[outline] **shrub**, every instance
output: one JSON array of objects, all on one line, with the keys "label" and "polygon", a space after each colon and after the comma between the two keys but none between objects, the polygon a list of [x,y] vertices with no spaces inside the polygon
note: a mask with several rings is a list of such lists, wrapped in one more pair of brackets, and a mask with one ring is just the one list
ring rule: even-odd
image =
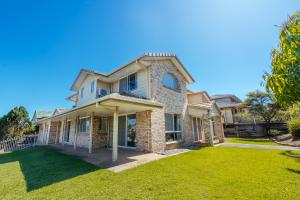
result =
[{"label": "shrub", "polygon": [[295,137],[300,137],[300,117],[298,117],[288,122],[288,124],[289,132]]}]

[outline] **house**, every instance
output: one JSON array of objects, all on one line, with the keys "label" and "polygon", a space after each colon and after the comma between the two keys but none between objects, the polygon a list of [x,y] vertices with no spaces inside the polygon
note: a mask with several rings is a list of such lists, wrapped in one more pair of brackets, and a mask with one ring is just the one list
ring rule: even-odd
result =
[{"label": "house", "polygon": [[222,95],[213,95],[212,94],[211,99],[215,101],[220,109],[222,114],[222,122],[225,124],[231,124],[235,122],[235,118],[234,120],[235,115],[241,112],[243,112],[242,102],[237,96],[230,94],[224,94]]},{"label": "house", "polygon": [[46,118],[51,117],[53,115],[53,111],[40,110],[36,110],[34,113],[31,121],[35,123],[40,120]]},{"label": "house", "polygon": [[206,92],[192,92],[187,89],[187,85],[194,83],[194,79],[183,65],[176,55],[161,53],[146,53],[107,75],[85,69],[81,70],[71,86],[72,95],[66,98],[74,103],[73,108],[36,122],[39,126],[39,142],[46,144],[72,145],[75,149],[79,147],[88,148],[90,153],[99,148],[112,147],[112,161],[118,160],[118,148],[125,148],[134,149],[138,151],[153,152],[159,153],[169,149],[195,144],[212,145],[216,142],[224,142],[223,128],[221,120],[221,113],[216,104],[211,99]]}]

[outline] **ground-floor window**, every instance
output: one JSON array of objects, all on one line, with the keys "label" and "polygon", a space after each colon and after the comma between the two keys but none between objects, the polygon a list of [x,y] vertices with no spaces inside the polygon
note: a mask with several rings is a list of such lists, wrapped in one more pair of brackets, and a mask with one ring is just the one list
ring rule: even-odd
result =
[{"label": "ground-floor window", "polygon": [[182,122],[181,115],[177,114],[171,114],[165,113],[165,126],[166,142],[178,141],[182,140]]},{"label": "ground-floor window", "polygon": [[108,131],[108,118],[104,117],[100,117],[99,126],[99,133],[107,133]]},{"label": "ground-floor window", "polygon": [[88,117],[83,117],[85,118],[80,118],[79,121],[79,132],[82,133],[88,133],[90,129],[90,118]]}]

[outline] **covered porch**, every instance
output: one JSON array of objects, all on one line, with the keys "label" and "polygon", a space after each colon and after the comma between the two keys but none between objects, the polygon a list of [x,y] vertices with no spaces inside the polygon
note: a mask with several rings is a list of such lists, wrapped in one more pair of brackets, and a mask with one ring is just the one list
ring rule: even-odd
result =
[{"label": "covered porch", "polygon": [[[66,112],[38,122],[42,128],[42,134],[47,136],[42,138],[45,144],[67,149],[71,148],[76,151],[88,152],[90,154],[98,152],[94,155],[103,156],[101,162],[105,163],[108,158],[114,162],[119,162],[119,153],[124,151],[119,149],[130,149],[137,153],[142,152],[155,152],[151,135],[151,116],[158,111],[162,110],[162,105],[147,99],[141,99],[134,97],[129,97],[118,94],[110,94],[95,101],[89,104],[74,108]],[[104,154],[100,152],[105,152]]]},{"label": "covered porch", "polygon": [[63,146],[59,144],[50,144],[49,147],[58,151],[64,154],[74,156],[80,159],[99,167],[108,169],[114,172],[118,172],[126,170],[139,165],[166,157],[166,155],[164,155],[153,153],[149,153],[137,151],[130,149],[118,148],[118,161],[113,162],[111,157],[112,153],[112,148],[102,148],[96,149],[90,154],[87,148],[78,147],[75,151],[72,145],[67,145]]}]

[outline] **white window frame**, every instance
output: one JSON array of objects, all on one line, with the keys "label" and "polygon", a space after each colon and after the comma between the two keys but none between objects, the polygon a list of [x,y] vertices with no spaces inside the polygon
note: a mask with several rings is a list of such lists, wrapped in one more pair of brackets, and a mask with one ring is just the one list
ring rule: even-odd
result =
[{"label": "white window frame", "polygon": [[[99,128],[99,133],[108,133],[108,125],[109,127],[108,118],[106,117],[102,117],[102,115],[99,119],[99,125],[98,130]],[[105,120],[106,126],[106,130],[101,130],[101,121],[104,120]]]},{"label": "white window frame", "polygon": [[[118,145],[118,147],[126,149],[132,149],[134,150],[138,147],[134,146],[136,147],[132,147],[128,146],[127,141],[128,143],[128,115],[135,115],[137,114],[133,112],[133,113],[120,114],[119,116],[125,116],[126,118],[126,125],[125,140],[125,146]],[[137,117],[136,115],[136,119],[137,121]]]},{"label": "white window frame", "polygon": [[84,88],[83,86],[80,90],[80,98],[83,99],[84,95]]},{"label": "white window frame", "polygon": [[[134,73],[132,73],[128,75],[121,77],[118,81],[118,89],[120,93],[120,80],[126,78],[127,82],[127,91],[125,92],[130,92],[134,91],[138,89],[138,72],[134,72]],[[133,75],[134,74],[135,74],[136,81],[136,85],[135,89],[133,89],[129,90],[129,76]]]},{"label": "white window frame", "polygon": [[[91,126],[90,128],[91,123],[90,119],[91,120],[90,116],[85,116],[87,117],[80,117],[79,120],[78,124],[79,122],[78,127],[79,125],[78,129],[80,134],[84,134],[89,133]],[[84,119],[88,119],[89,121],[89,129],[84,131],[81,130],[81,120],[83,120]]]},{"label": "white window frame", "polygon": [[182,128],[183,120],[181,114],[171,113],[164,113],[167,114],[172,115],[173,121],[173,128],[175,128],[175,115],[179,116],[180,118],[179,123],[180,121],[180,129],[182,130],[177,131],[173,130],[175,131],[165,131],[165,137],[167,133],[177,133],[175,134],[180,133],[181,135],[181,139],[179,140],[175,140],[175,139],[172,141],[166,141],[167,144],[171,143],[178,142],[182,141],[182,137],[183,127]]},{"label": "white window frame", "polygon": [[91,93],[94,93],[95,89],[95,81],[94,79],[91,83],[91,88],[90,89]]}]

